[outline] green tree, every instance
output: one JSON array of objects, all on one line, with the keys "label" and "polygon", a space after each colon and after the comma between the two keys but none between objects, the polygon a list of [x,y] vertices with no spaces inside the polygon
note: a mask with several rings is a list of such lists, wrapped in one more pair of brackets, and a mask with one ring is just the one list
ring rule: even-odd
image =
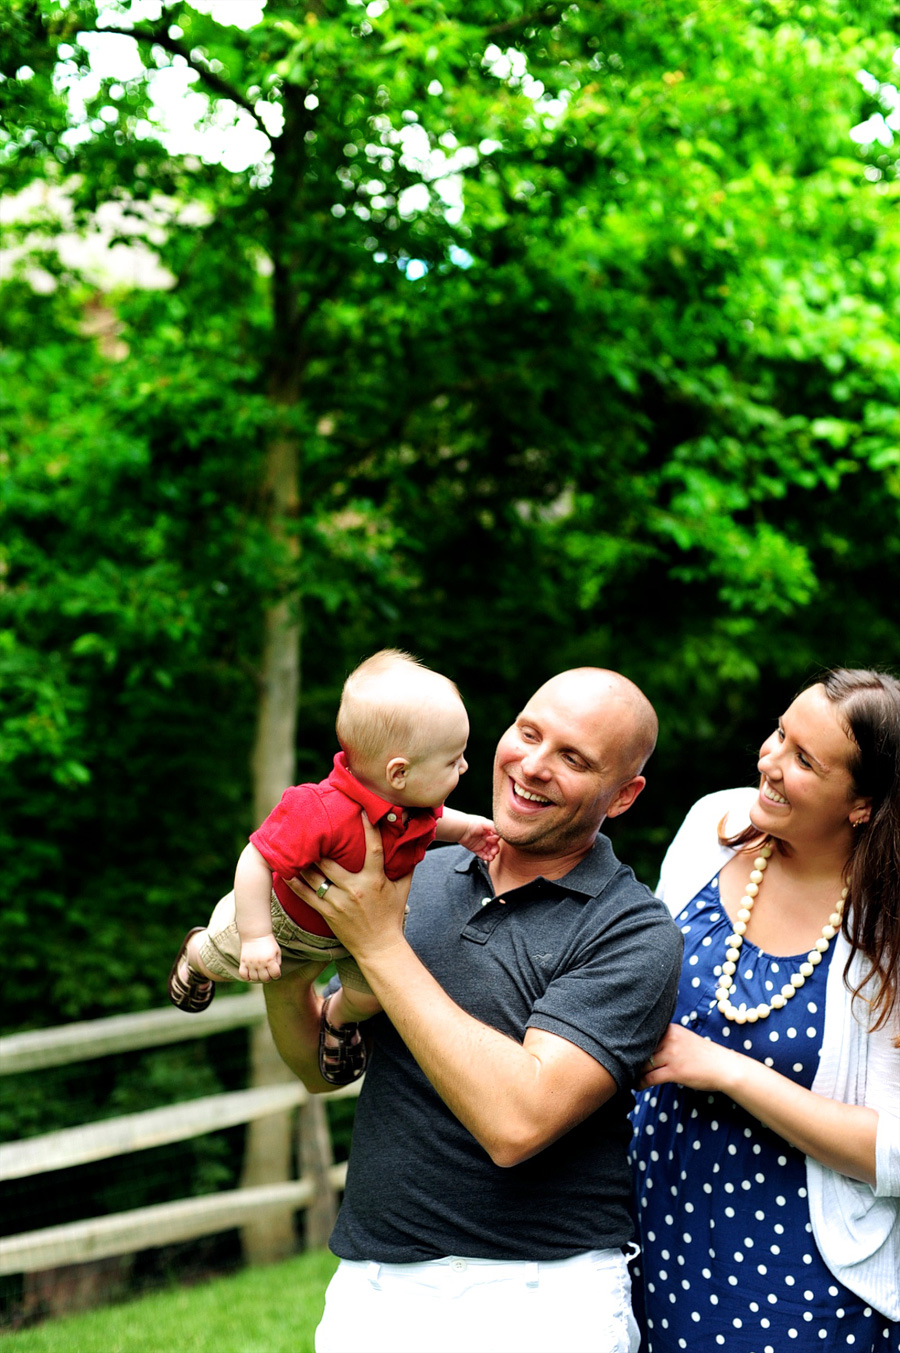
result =
[{"label": "green tree", "polygon": [[[0,157],[8,196],[42,183],[51,195],[27,220],[5,211],[9,262],[0,281],[2,487],[0,840],[6,861],[3,921],[12,1028],[159,1004],[174,941],[226,886],[242,838],[290,779],[320,778],[331,752],[334,710],[345,671],[381,644],[406,646],[459,680],[473,715],[473,768],[458,803],[484,811],[489,754],[514,705],[550,672],[587,661],[617,667],[640,681],[658,706],[664,734],[646,795],[614,831],[625,855],[650,882],[667,837],[695,794],[752,775],[754,749],[792,687],[822,662],[900,663],[897,563],[900,250],[893,148],[849,138],[893,98],[888,0],[847,7],[839,0],[660,0],[638,5],[411,0],[268,0],[258,22],[242,30],[179,1],[7,0],[0,13]],[[154,86],[187,73],[208,127],[255,127],[262,149],[245,169],[176,149],[156,120]],[[167,286],[99,288],[66,250],[66,238],[111,217],[121,242],[148,245],[172,279]],[[110,1102],[135,1108],[204,1073],[175,1060],[118,1080]],[[48,1101],[45,1083],[15,1104],[8,1131],[30,1131]],[[124,41],[122,70],[91,84],[91,52]],[[223,1161],[200,1153],[191,1170],[216,1176]]]},{"label": "green tree", "polygon": [[[271,3],[247,30],[221,23],[190,6],[13,0],[3,13],[4,166],[12,190],[39,179],[65,191],[78,229],[114,203],[123,239],[147,241],[174,278],[170,288],[106,296],[117,340],[105,350],[83,332],[92,290],[54,253],[51,217],[39,259],[56,292],[34,298],[24,257],[4,288],[10,509],[7,751],[19,898],[34,890],[60,923],[58,954],[37,949],[24,901],[7,920],[22,951],[34,1020],[158,1001],[160,959],[186,915],[202,913],[244,831],[292,778],[320,775],[340,679],[353,661],[383,642],[402,643],[459,677],[472,704],[481,765],[517,694],[561,664],[595,660],[629,670],[659,703],[665,729],[655,824],[633,829],[646,874],[691,791],[720,783],[715,746],[753,743],[757,699],[826,660],[896,661],[897,341],[896,184],[883,146],[856,148],[848,132],[872,113],[890,77],[889,5],[727,3],[583,6]],[[153,78],[177,69],[189,72],[211,124],[249,118],[269,147],[245,171],[170,150],[154,121]],[[92,50],[126,33],[137,44],[142,71],[102,81],[77,113]],[[100,934],[96,969],[72,974],[63,953]],[[301,629],[306,631],[303,737],[297,736]],[[137,881],[136,905],[120,916],[122,879]],[[253,805],[245,804],[243,757],[254,765]]]}]

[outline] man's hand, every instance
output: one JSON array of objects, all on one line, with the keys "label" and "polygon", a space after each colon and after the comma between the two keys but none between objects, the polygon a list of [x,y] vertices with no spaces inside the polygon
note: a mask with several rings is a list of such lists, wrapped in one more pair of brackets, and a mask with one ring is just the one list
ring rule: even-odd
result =
[{"label": "man's hand", "polygon": [[253,982],[267,982],[277,980],[281,974],[281,951],[273,933],[262,937],[242,941],[239,974],[241,980]]},{"label": "man's hand", "polygon": [[[358,961],[378,1001],[441,1098],[499,1166],[508,1167],[530,1158],[606,1102],[617,1089],[611,1074],[589,1054],[562,1037],[531,1027],[522,1044],[472,1017],[449,997],[411,948],[403,933],[403,919],[411,876],[393,883],[383,874],[383,850],[380,834],[363,818],[367,847],[366,863],[361,873],[351,874],[327,859],[303,873],[308,883],[292,880],[291,887],[320,913]],[[320,900],[314,889],[331,880]],[[281,1034],[280,1048],[288,1045],[288,1036]],[[282,985],[270,990],[275,1000]]]},{"label": "man's hand", "polygon": [[494,859],[499,850],[500,839],[492,821],[486,818],[470,815],[468,824],[458,843],[487,863]]},{"label": "man's hand", "polygon": [[[391,948],[403,940],[403,923],[412,875],[393,882],[386,877],[383,867],[383,845],[380,833],[362,813],[366,845],[366,859],[362,871],[350,873],[332,860],[326,859],[304,871],[302,876],[289,881],[291,888],[322,915],[334,933],[358,961]],[[330,885],[321,897],[314,891],[326,880]]]}]

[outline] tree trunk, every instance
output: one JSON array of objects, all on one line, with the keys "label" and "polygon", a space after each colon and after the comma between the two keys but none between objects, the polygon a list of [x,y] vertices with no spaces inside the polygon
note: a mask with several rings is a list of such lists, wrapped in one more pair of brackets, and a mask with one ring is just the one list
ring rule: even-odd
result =
[{"label": "tree trunk", "polygon": [[[290,1113],[278,1113],[248,1124],[241,1187],[251,1187],[288,1180],[292,1176],[293,1137]],[[249,1264],[272,1263],[296,1253],[297,1241],[293,1210],[275,1206],[246,1224],[241,1233],[244,1256]],[[250,1083],[254,1086],[283,1082],[294,1078],[276,1051],[266,1023],[254,1027],[251,1037],[251,1070]]]},{"label": "tree trunk", "polygon": [[286,788],[294,782],[296,763],[296,732],[299,691],[300,637],[299,601],[280,601],[267,613],[260,695],[257,719],[257,732],[251,762],[253,786],[253,821],[255,826],[262,822],[275,806]]},{"label": "tree trunk", "polygon": [[[289,597],[275,604],[266,614],[256,738],[252,755],[254,825],[265,819],[295,777],[301,629],[299,597]],[[299,540],[290,528],[296,520],[299,502],[299,448],[295,436],[276,437],[270,447],[265,488],[266,504],[275,538],[283,540],[292,560],[299,559]],[[243,1188],[290,1179],[292,1166],[291,1114],[278,1114],[248,1124],[242,1184]],[[297,1244],[292,1210],[277,1208],[242,1228],[242,1244],[248,1263],[273,1262],[294,1252]],[[276,1052],[267,1024],[253,1030],[249,1084],[256,1086],[290,1080],[292,1076]]]},{"label": "tree trunk", "polygon": [[326,1103],[319,1097],[314,1096],[298,1110],[298,1155],[300,1176],[312,1178],[316,1190],[313,1202],[304,1211],[305,1249],[317,1249],[327,1246],[337,1216],[337,1194],[328,1177],[328,1171],[333,1163],[332,1143]]}]

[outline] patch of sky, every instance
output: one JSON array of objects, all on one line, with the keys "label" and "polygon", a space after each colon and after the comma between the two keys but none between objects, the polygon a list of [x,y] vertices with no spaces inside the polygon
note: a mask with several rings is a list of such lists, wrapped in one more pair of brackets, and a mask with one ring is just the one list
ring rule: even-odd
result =
[{"label": "patch of sky", "polygon": [[374,164],[397,156],[403,167],[420,178],[421,182],[410,185],[400,193],[397,204],[398,214],[407,219],[427,210],[432,203],[432,193],[441,201],[447,221],[457,224],[463,215],[462,171],[475,165],[479,159],[479,152],[471,147],[460,146],[455,136],[448,132],[442,135],[438,144],[434,145],[425,128],[418,122],[405,122],[401,127],[395,129],[385,117],[376,127],[380,132],[379,143],[366,145],[366,155]]},{"label": "patch of sky", "polygon": [[[257,117],[228,99],[211,101],[193,85],[197,78],[184,57],[160,52],[158,69],[146,72],[134,39],[122,33],[79,32],[78,42],[89,53],[90,73],[81,75],[71,60],[73,48],[62,46],[55,79],[58,88],[67,93],[71,126],[61,138],[71,146],[89,139],[96,130],[85,112],[85,101],[95,97],[103,80],[114,77],[120,82],[147,77],[152,99],[151,120],[140,120],[134,129],[137,136],[156,137],[174,154],[195,154],[208,163],[220,163],[231,172],[242,172],[255,165],[264,178],[271,136],[278,135],[284,123],[279,105],[257,97],[253,107]],[[98,27],[129,27],[136,23],[158,22],[162,15],[161,0],[135,0],[127,11],[112,0],[102,0],[98,7]],[[244,28],[260,22],[265,0],[196,0],[195,8],[211,15],[218,23]],[[181,37],[181,31],[174,26],[169,30],[172,37]],[[109,117],[100,117],[111,122],[117,116],[111,108]]]},{"label": "patch of sky", "polygon": [[569,91],[563,89],[556,98],[545,95],[545,85],[529,73],[526,54],[514,48],[502,49],[496,44],[490,44],[485,51],[483,63],[493,76],[513,88],[520,89],[524,96],[532,101],[544,120],[553,123],[562,117],[571,96]]},{"label": "patch of sky", "polygon": [[[894,141],[894,133],[900,131],[900,89],[894,84],[881,82],[867,70],[859,70],[856,78],[869,95],[878,101],[881,110],[852,128],[849,133],[852,140],[861,146],[881,145],[889,149]],[[893,55],[893,63],[900,65],[900,48]]]}]

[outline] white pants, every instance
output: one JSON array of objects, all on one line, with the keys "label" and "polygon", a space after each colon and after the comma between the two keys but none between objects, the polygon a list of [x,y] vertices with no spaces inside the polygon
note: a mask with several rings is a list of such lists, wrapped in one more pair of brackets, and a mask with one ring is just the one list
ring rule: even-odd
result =
[{"label": "white pants", "polygon": [[631,1311],[630,1278],[623,1252],[604,1249],[553,1262],[510,1262],[454,1257],[412,1264],[383,1264],[343,1260],[328,1287],[324,1315],[316,1333],[315,1353],[637,1353],[640,1337]]}]

